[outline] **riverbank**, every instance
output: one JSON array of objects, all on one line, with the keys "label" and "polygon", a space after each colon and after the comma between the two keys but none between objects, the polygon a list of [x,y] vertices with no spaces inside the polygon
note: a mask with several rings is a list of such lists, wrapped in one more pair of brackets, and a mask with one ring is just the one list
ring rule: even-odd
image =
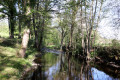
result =
[{"label": "riverbank", "polygon": [[18,55],[18,52],[21,46],[21,40],[19,39],[14,39],[4,38],[0,38],[0,80],[19,80],[21,76],[21,75],[24,71],[25,69],[30,67],[32,66],[32,62],[34,58],[35,54],[39,53],[37,51],[37,50],[32,47],[32,44],[29,44],[27,49],[26,54],[27,55],[25,59],[24,58],[20,58]]},{"label": "riverbank", "polygon": [[[33,49],[32,41],[29,41],[29,44],[27,49],[26,54],[27,55],[25,59],[23,58],[19,58],[18,54],[17,54],[21,46],[21,40],[19,39],[12,39],[4,38],[0,38],[0,62],[1,60],[0,64],[1,68],[0,66],[0,80],[19,80],[24,72],[30,73],[26,71],[28,71],[35,70],[31,68],[34,68],[33,64],[32,64],[36,54],[38,54],[37,50],[34,47]],[[119,55],[120,51],[118,47],[116,51],[116,48],[110,47],[112,48],[108,47],[109,48],[105,47],[101,47],[103,48],[99,47],[101,48],[97,49],[99,53],[95,56],[99,56],[100,58],[99,60],[97,57],[99,63],[101,59],[103,63],[102,64],[107,62],[104,61],[110,62],[110,60],[113,61],[117,61],[116,62],[114,63],[119,62],[120,58]],[[44,48],[49,52],[54,53],[58,53],[59,55],[60,51]],[[52,58],[49,57],[52,55],[50,54],[44,59],[46,60],[50,58],[50,60],[49,60],[51,63]],[[113,66],[113,62],[112,62],[109,65],[108,67],[110,67],[112,63]],[[75,58],[79,60],[79,56],[78,58]],[[113,68],[115,68],[114,65]],[[119,68],[118,66],[117,70]],[[74,56],[76,55],[71,55]],[[99,64],[101,64],[100,62]],[[113,54],[114,53],[116,54]]]},{"label": "riverbank", "polygon": [[71,79],[72,80],[76,79],[83,80],[81,79],[85,80],[83,79],[90,80],[114,80],[112,79],[119,80],[120,78],[120,70],[113,68],[111,68],[103,64],[98,64],[94,62],[87,62],[80,60],[79,59],[72,56],[68,57],[68,56],[64,54],[60,56],[57,55],[53,53],[45,53],[44,55],[40,57],[36,57],[35,62],[36,60],[38,65],[36,69],[30,69],[31,72],[28,72],[24,78],[23,80],[40,80],[38,79],[43,80],[67,80]]}]

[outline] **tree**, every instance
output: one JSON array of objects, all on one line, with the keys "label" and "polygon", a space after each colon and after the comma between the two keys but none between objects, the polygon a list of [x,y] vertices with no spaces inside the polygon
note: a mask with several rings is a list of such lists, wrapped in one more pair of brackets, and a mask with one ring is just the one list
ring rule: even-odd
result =
[{"label": "tree", "polygon": [[[69,14],[66,13],[62,13],[64,14],[60,14],[60,16],[63,15],[63,16],[64,17],[60,18],[58,27],[57,27],[59,31],[61,34],[61,40],[60,49],[62,50],[63,45],[65,36],[68,35],[69,30],[68,25],[67,15]],[[65,47],[65,44],[64,45]]]},{"label": "tree", "polygon": [[14,38],[15,25],[15,21],[16,11],[15,5],[17,1],[18,0],[1,0],[0,3],[0,5],[3,7],[0,9],[0,13],[1,12],[6,15],[8,16],[9,30],[9,34],[10,38]]}]

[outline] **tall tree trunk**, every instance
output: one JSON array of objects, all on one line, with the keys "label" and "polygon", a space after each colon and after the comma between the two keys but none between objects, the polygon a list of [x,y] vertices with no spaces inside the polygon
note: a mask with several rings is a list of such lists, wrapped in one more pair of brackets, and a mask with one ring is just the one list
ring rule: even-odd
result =
[{"label": "tall tree trunk", "polygon": [[72,41],[74,28],[73,29],[74,26],[72,22],[71,28],[70,39],[70,45],[68,46],[72,47]]},{"label": "tall tree trunk", "polygon": [[[46,0],[45,5],[45,12],[44,10],[45,15],[44,13],[43,18],[41,29],[40,41],[38,42],[40,42],[39,45],[39,50],[41,51],[43,44],[44,31],[46,25],[46,21],[47,17],[46,18],[47,14],[46,14],[48,10],[48,1],[50,0]],[[38,5],[39,5],[39,4],[38,3]]]},{"label": "tall tree trunk", "polygon": [[11,33],[10,38],[14,38],[14,31],[15,29],[14,22],[15,24],[13,15],[11,16],[10,17],[10,24],[11,26],[10,27],[11,31],[10,29]]},{"label": "tall tree trunk", "polygon": [[41,51],[43,44],[42,46],[43,42],[44,30],[45,22],[43,17],[43,19],[42,26],[40,38],[39,49]]},{"label": "tall tree trunk", "polygon": [[26,1],[28,2],[24,1],[23,0],[24,4],[24,13],[26,20],[25,18],[25,22],[28,24],[25,24],[25,28],[29,28],[28,29],[24,29],[24,32],[22,40],[21,48],[19,52],[20,55],[23,59],[25,56],[25,54],[27,47],[29,39],[30,29],[29,30],[30,26],[30,20],[31,22],[30,17],[29,15],[31,11],[30,12],[30,7],[29,2],[30,4],[29,0]]},{"label": "tall tree trunk", "polygon": [[30,31],[29,29],[25,30],[24,31],[23,38],[22,39],[21,50],[19,52],[20,57],[24,58],[25,56],[25,54],[27,47],[29,39],[29,35]]},{"label": "tall tree trunk", "polygon": [[87,57],[86,55],[86,60],[90,60],[90,56],[89,45],[89,37],[87,37],[86,40],[86,51]]},{"label": "tall tree trunk", "polygon": [[21,38],[21,27],[20,16],[19,18],[19,34],[18,38]]},{"label": "tall tree trunk", "polygon": [[38,37],[36,29],[35,18],[35,14],[33,12],[33,26],[35,38],[35,46],[37,49],[39,45],[38,44]]},{"label": "tall tree trunk", "polygon": [[84,49],[85,47],[85,51],[84,51],[86,55],[86,60],[89,60],[90,58],[89,45],[88,46],[89,40],[89,27],[87,23],[87,16],[86,12],[87,14],[86,10],[87,12],[86,7],[86,0],[85,2],[85,18],[86,30],[86,35],[84,41],[85,45]]},{"label": "tall tree trunk", "polygon": [[9,25],[10,31],[10,38],[14,38],[14,34],[15,26],[14,13],[12,7],[10,10],[9,22],[10,26]]},{"label": "tall tree trunk", "polygon": [[82,16],[83,12],[82,8],[83,4],[82,6],[82,0],[81,2],[81,14],[80,12],[81,20],[81,27],[82,39],[82,43],[81,41],[82,45],[82,50],[84,55],[85,42],[84,44],[84,37],[83,26],[82,27],[83,19],[82,21],[83,17]]},{"label": "tall tree trunk", "polygon": [[18,18],[19,20],[19,34],[18,38],[21,38],[21,17],[20,19],[21,13],[20,4],[19,3],[21,2],[18,2],[19,14]]},{"label": "tall tree trunk", "polygon": [[8,20],[9,28],[9,38],[11,35],[11,27],[10,20],[10,16],[8,16]]},{"label": "tall tree trunk", "polygon": [[61,43],[60,50],[62,50],[63,43],[64,37],[64,31],[62,29],[61,39]]}]

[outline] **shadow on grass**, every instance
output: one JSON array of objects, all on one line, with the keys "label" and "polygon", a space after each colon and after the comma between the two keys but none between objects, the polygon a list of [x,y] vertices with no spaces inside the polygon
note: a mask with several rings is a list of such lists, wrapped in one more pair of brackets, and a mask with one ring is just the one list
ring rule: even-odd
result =
[{"label": "shadow on grass", "polygon": [[[20,78],[22,72],[26,66],[30,66],[30,63],[25,59],[16,57],[17,53],[16,50],[18,50],[18,47],[16,46],[17,42],[20,46],[19,42],[20,44],[21,42],[21,40],[13,39],[1,39],[0,37],[0,80],[15,80],[19,78]],[[32,55],[32,51],[29,52],[28,50],[29,54],[31,52]],[[31,48],[30,50],[32,50]]]},{"label": "shadow on grass", "polygon": [[[21,41],[22,43],[21,39],[10,39],[8,38],[1,40],[3,38],[0,38],[0,46],[14,48],[16,48],[16,45],[17,43],[21,45]],[[29,55],[34,55],[36,53],[37,49],[33,47],[33,40],[29,40],[28,47],[26,51],[26,55],[25,59],[27,59]]]},{"label": "shadow on grass", "polygon": [[6,79],[4,80],[8,79],[7,80],[12,77],[15,76],[19,77],[18,76],[20,77],[19,73],[23,71],[24,69],[24,63],[22,61],[24,60],[16,60],[18,59],[14,56],[8,56],[1,53],[0,54],[0,80],[2,79]]},{"label": "shadow on grass", "polygon": [[0,46],[8,47],[15,48],[16,47],[16,43],[21,43],[21,40],[19,39],[10,39],[8,38],[4,39],[0,38],[1,42],[0,41]]}]

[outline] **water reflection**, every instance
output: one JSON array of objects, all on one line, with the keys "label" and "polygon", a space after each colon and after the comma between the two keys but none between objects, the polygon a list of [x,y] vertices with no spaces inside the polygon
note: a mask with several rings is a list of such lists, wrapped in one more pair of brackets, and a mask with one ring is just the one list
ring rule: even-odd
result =
[{"label": "water reflection", "polygon": [[[41,57],[41,60],[39,64],[37,69],[33,72],[29,79],[28,78],[24,80],[119,80],[120,78],[120,77],[119,73],[115,75],[117,75],[117,77],[111,76],[105,73],[103,69],[101,69],[101,67],[97,65],[95,65],[92,63],[82,61],[74,59],[73,57],[69,57],[65,56],[65,54],[56,55],[48,53]],[[40,60],[39,58],[38,60]],[[119,70],[118,73],[119,72],[120,72]],[[109,73],[111,73],[110,71]],[[96,67],[93,67],[94,66]]]}]

